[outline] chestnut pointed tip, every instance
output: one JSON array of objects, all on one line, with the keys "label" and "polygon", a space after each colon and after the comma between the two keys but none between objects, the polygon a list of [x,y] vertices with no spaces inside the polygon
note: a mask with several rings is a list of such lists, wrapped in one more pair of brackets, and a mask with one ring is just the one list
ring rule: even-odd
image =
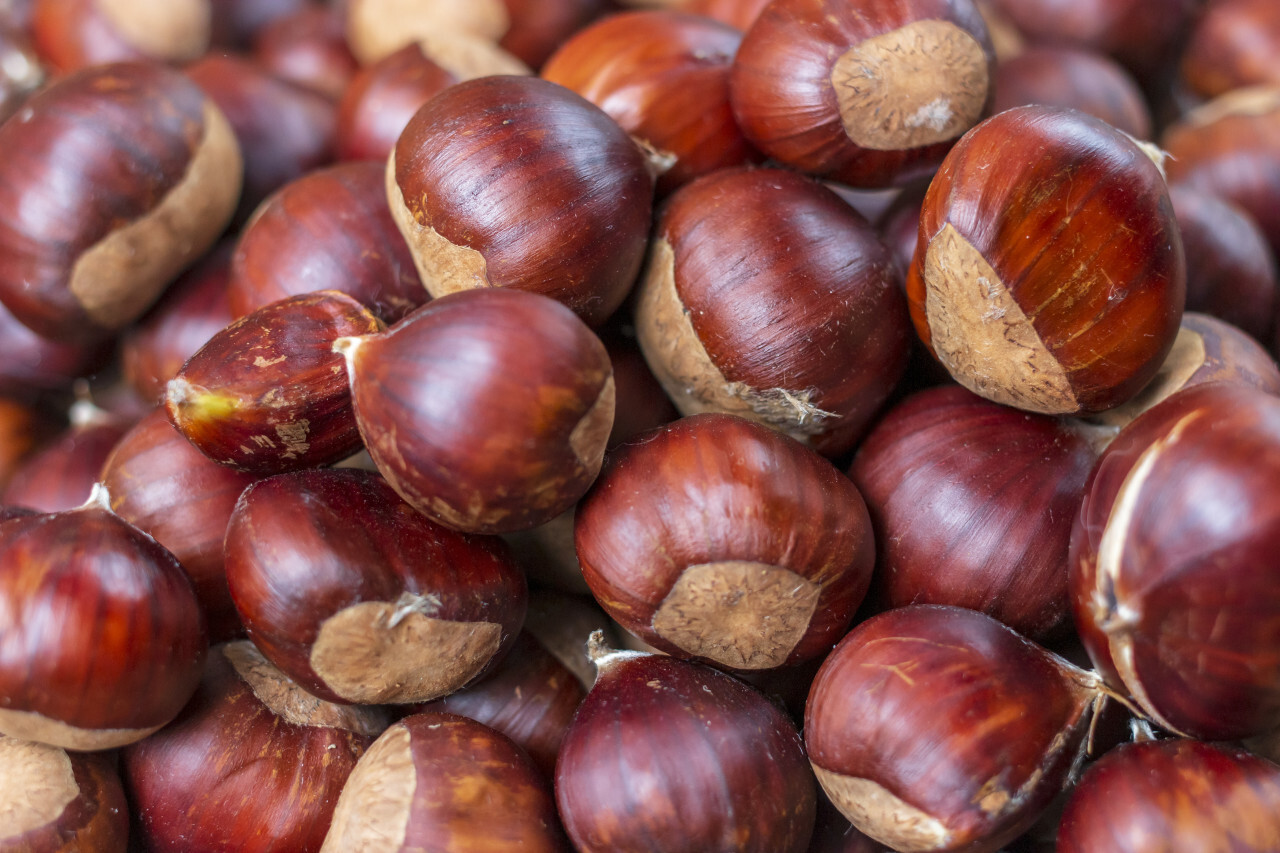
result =
[{"label": "chestnut pointed tip", "polygon": [[90,509],[97,508],[105,511],[114,514],[114,510],[111,503],[111,497],[107,485],[103,482],[97,482],[92,487],[89,497],[82,508]]},{"label": "chestnut pointed tip", "polygon": [[229,416],[239,408],[239,403],[233,396],[217,393],[198,385],[194,384],[180,376],[172,379],[165,386],[164,402],[167,410],[175,423],[197,419],[216,420]]},{"label": "chestnut pointed tip", "polygon": [[365,339],[365,336],[349,336],[336,339],[332,345],[331,351],[342,356],[345,360],[349,370],[350,369],[356,352]]},{"label": "chestnut pointed tip", "polygon": [[651,656],[650,653],[623,649],[614,649],[607,644],[602,630],[598,629],[592,631],[587,640],[587,654],[599,674],[620,661]]}]

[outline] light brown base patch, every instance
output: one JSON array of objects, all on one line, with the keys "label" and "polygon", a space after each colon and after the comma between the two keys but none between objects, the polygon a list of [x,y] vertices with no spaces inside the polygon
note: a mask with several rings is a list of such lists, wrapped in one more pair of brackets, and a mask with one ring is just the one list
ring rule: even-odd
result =
[{"label": "light brown base patch", "polygon": [[406,838],[417,781],[417,773],[411,749],[411,734],[403,725],[397,724],[388,729],[363,755],[350,775],[339,797],[321,853],[393,853],[402,850]]},{"label": "light brown base patch", "polygon": [[97,751],[115,748],[139,741],[158,730],[161,726],[142,728],[87,729],[73,726],[35,713],[0,708],[0,733],[11,737],[40,742],[75,751]]},{"label": "light brown base patch", "polygon": [[951,831],[937,819],[903,801],[875,782],[867,779],[838,774],[813,765],[814,771],[823,789],[831,801],[858,830],[876,840],[902,853],[926,853],[946,848],[954,841]]},{"label": "light brown base patch", "polygon": [[4,839],[13,839],[52,823],[79,794],[70,759],[64,750],[40,743],[0,735],[0,847],[4,847]]}]

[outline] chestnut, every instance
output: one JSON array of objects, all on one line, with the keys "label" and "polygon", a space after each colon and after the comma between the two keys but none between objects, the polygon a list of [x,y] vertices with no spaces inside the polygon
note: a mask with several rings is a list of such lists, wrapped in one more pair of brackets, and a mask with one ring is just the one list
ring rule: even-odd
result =
[{"label": "chestnut", "polygon": [[[258,34],[273,21],[302,10],[313,4],[311,0],[210,0],[211,14],[212,43],[218,47],[245,50],[250,49]],[[346,0],[339,0],[339,6]]]},{"label": "chestnut", "polygon": [[44,409],[27,400],[0,395],[0,489],[5,486],[24,461],[56,428],[53,418]]},{"label": "chestnut", "polygon": [[344,21],[339,13],[331,7],[308,6],[276,19],[265,25],[254,40],[252,56],[260,66],[281,79],[312,89],[334,100],[338,99],[359,68],[359,64],[347,46]]},{"label": "chestnut", "polygon": [[335,463],[359,450],[360,441],[341,358],[332,351],[333,343],[342,337],[380,332],[384,325],[366,308],[346,294],[326,289],[273,302],[241,318],[213,336],[166,385],[164,404],[172,424],[205,455],[221,464],[263,475]]},{"label": "chestnut", "polygon": [[878,603],[890,607],[929,603],[960,606],[982,611],[1031,638],[1047,635],[1067,614],[1067,552],[1072,522],[1083,497],[1085,482],[1097,455],[1088,430],[1083,425],[999,406],[954,385],[915,393],[888,411],[861,445],[849,473],[866,500],[879,548],[875,586]]},{"label": "chestnut", "polygon": [[1063,786],[1080,752],[1100,693],[1096,677],[1041,648],[985,614],[955,607],[915,605],[881,613],[856,626],[827,657],[814,681],[806,708],[804,730],[809,759],[826,794],[857,829],[896,850],[990,853],[1027,830]]},{"label": "chestnut", "polygon": [[4,853],[118,853],[126,848],[129,831],[129,813],[120,779],[108,758],[102,755],[70,753],[60,748],[0,735],[0,766],[6,770],[0,778],[0,850]]},{"label": "chestnut", "polygon": [[499,46],[533,69],[539,69],[557,48],[576,32],[613,7],[604,0],[503,0],[510,24],[498,41]]},{"label": "chestnut", "polygon": [[382,164],[390,154],[400,134],[418,109],[437,93],[458,81],[456,76],[426,55],[420,44],[414,43],[401,48],[358,71],[340,97],[336,116],[335,149],[337,157],[346,160],[375,160]]},{"label": "chestnut", "polygon": [[1280,64],[1276,61],[1280,52],[1280,7],[1267,0],[1216,0],[1206,6],[1196,21],[1181,55],[1180,69],[1182,79],[1198,95],[1211,99],[1234,89],[1261,84],[1280,85]]},{"label": "chestnut", "polygon": [[355,417],[368,452],[387,481],[417,510],[447,527],[466,532],[499,533],[532,528],[564,512],[584,494],[599,471],[613,419],[615,396],[611,367],[603,344],[573,312],[546,296],[506,288],[459,291],[430,301],[384,333],[338,340],[334,347],[345,354]]},{"label": "chestnut", "polygon": [[802,171],[858,187],[882,187],[905,182],[933,171],[953,142],[979,120],[990,104],[994,54],[983,20],[971,0],[868,0],[855,4],[829,0],[776,0],[764,9],[744,35],[729,78],[732,109],[745,136],[763,153]]},{"label": "chestnut", "polygon": [[85,506],[60,513],[19,516],[0,523],[0,639],[0,733],[75,750],[107,749],[142,739],[173,719],[196,689],[207,646],[205,623],[189,580],[174,557],[150,537],[110,512],[107,492],[99,486]]},{"label": "chestnut", "polygon": [[450,851],[517,850],[532,853],[562,853],[568,849],[556,817],[555,804],[546,782],[527,755],[505,736],[473,720],[447,713],[425,712],[406,717],[388,728],[361,758],[341,794],[328,835],[321,850],[336,853],[358,850],[368,853],[394,853],[431,850]]},{"label": "chestnut", "polygon": [[156,853],[186,853],[203,850],[233,850],[252,853],[284,850],[309,853],[320,850],[340,793],[359,758],[390,722],[384,709],[362,706],[341,706],[321,701],[297,687],[261,656],[250,642],[240,641],[213,648],[193,699],[169,727],[122,751],[122,770],[127,794],[137,816],[137,829],[145,848]]},{"label": "chestnut", "polygon": [[1103,411],[1133,397],[1155,374],[1174,342],[1185,299],[1185,263],[1177,224],[1161,169],[1138,143],[1096,118],[1071,110],[1030,105],[1011,109],[984,121],[953,147],[927,192],[920,219],[918,246],[907,279],[910,312],[920,338],[961,385],[996,402],[1047,415]]},{"label": "chestnut", "polygon": [[575,675],[582,685],[588,689],[594,682],[596,673],[585,639],[594,631],[600,630],[604,642],[612,646],[619,645],[614,624],[589,594],[577,595],[547,588],[531,587],[524,630],[533,635],[542,646]]},{"label": "chestnut", "polygon": [[510,26],[510,18],[504,0],[354,0],[346,0],[346,32],[350,48],[362,65],[368,65],[418,39],[444,33],[466,35],[496,42]]},{"label": "chestnut", "polygon": [[45,82],[46,73],[24,30],[7,25],[0,14],[0,123],[14,114],[25,100]]},{"label": "chestnut", "polygon": [[565,88],[535,77],[494,76],[462,82],[441,92],[417,112],[400,137],[387,165],[387,194],[394,218],[410,246],[424,285],[435,296],[465,289],[492,286],[532,291],[558,299],[580,314],[588,324],[599,325],[621,304],[640,270],[650,224],[653,184],[645,156],[627,134],[599,108]]},{"label": "chestnut", "polygon": [[1096,668],[1113,688],[1126,692],[1150,719],[1169,731],[1211,740],[1235,739],[1261,734],[1280,725],[1280,591],[1271,579],[1275,553],[1280,546],[1280,515],[1275,508],[1275,484],[1280,476],[1280,399],[1257,389],[1234,384],[1207,383],[1175,393],[1128,424],[1102,454],[1094,470],[1073,529],[1070,550],[1070,588],[1076,627]]},{"label": "chestnut", "polygon": [[707,17],[727,24],[741,31],[746,31],[768,4],[768,0],[684,0],[675,6],[679,11]]},{"label": "chestnut", "polygon": [[57,339],[83,341],[110,336],[140,316],[178,274],[211,246],[229,219],[240,191],[241,154],[224,115],[181,73],[149,62],[95,66],[58,79],[28,101],[19,117],[0,126],[0,259],[0,299],[18,319],[38,333]]},{"label": "chestnut", "polygon": [[337,290],[354,297],[386,323],[393,323],[430,298],[419,279],[409,250],[386,205],[382,164],[373,163],[349,163],[314,171],[282,187],[261,205],[243,231],[236,246],[226,296],[232,316],[237,319],[280,299],[322,290]]},{"label": "chestnut", "polygon": [[150,60],[179,63],[197,59],[208,49],[211,36],[211,0],[35,0],[32,10],[31,31],[41,58],[55,70],[64,73],[88,66],[128,60]]},{"label": "chestnut", "polygon": [[1068,800],[1057,838],[1057,853],[1093,853],[1104,850],[1120,853],[1156,853],[1174,849],[1191,851],[1228,850],[1251,853],[1280,849],[1280,767],[1235,747],[1178,739],[1127,744],[1107,754],[1085,771]]},{"label": "chestnut", "polygon": [[836,195],[811,179],[778,169],[719,170],[681,188],[663,208],[636,301],[636,333],[648,363],[682,413],[723,411],[758,421],[833,457],[852,449],[906,368],[911,332],[905,304],[889,254],[870,225]]},{"label": "chestnut", "polygon": [[575,546],[584,577],[601,606],[628,631],[664,652],[742,670],[769,669],[803,662],[827,651],[846,629],[869,585],[874,556],[870,518],[856,487],[826,460],[793,440],[744,419],[723,413],[690,416],[618,447],[575,514]]},{"label": "chestnut", "polygon": [[69,413],[69,424],[56,439],[33,453],[15,469],[0,498],[6,504],[26,506],[47,513],[69,510],[84,504],[98,479],[102,466],[116,444],[129,428],[130,423],[103,410],[86,398],[73,403]]},{"label": "chestnut", "polygon": [[407,505],[377,473],[353,469],[317,469],[269,478],[246,488],[228,522],[224,546],[227,582],[249,637],[277,667],[311,693],[330,702],[371,704],[423,702],[443,696],[477,679],[512,646],[525,613],[525,579],[501,541],[458,533],[438,526]]}]

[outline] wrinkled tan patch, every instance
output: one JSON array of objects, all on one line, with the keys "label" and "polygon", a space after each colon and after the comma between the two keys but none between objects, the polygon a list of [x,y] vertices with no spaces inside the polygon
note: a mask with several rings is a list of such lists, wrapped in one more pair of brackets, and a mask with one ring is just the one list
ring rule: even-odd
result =
[{"label": "wrinkled tan patch", "polygon": [[838,774],[813,765],[818,780],[831,801],[858,830],[878,841],[904,853],[924,853],[947,848],[954,840],[951,832],[942,822],[905,802],[871,780]]},{"label": "wrinkled tan patch", "polygon": [[436,31],[419,36],[418,42],[423,55],[457,78],[459,82],[494,75],[506,75],[525,76],[533,74],[528,66],[490,40],[460,32],[450,32]]},{"label": "wrinkled tan patch", "polygon": [[593,477],[598,473],[601,467],[609,436],[614,421],[616,398],[614,376],[610,373],[600,391],[595,402],[571,432],[569,439],[570,446],[580,466]]},{"label": "wrinkled tan patch", "polygon": [[403,849],[406,838],[417,777],[411,749],[411,735],[403,725],[397,724],[390,727],[363,755],[350,775],[339,797],[328,833],[321,848],[321,853],[394,853]]},{"label": "wrinkled tan patch", "polygon": [[349,0],[346,31],[350,48],[362,65],[368,65],[423,37],[438,33],[466,33],[495,42],[499,41],[510,27],[510,16],[503,0]]},{"label": "wrinkled tan patch", "polygon": [[70,759],[62,749],[35,742],[0,735],[0,840],[17,837],[52,823],[79,794]]},{"label": "wrinkled tan patch", "polygon": [[135,729],[118,728],[112,729],[89,729],[77,727],[34,713],[0,708],[0,734],[22,739],[40,742],[75,751],[97,751],[119,747],[142,740],[162,727],[158,726]]}]

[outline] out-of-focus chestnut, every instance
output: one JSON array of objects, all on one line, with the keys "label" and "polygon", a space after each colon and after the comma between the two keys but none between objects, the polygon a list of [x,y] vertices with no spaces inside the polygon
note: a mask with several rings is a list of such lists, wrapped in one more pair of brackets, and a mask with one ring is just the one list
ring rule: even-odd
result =
[{"label": "out-of-focus chestnut", "polygon": [[195,60],[207,50],[211,36],[211,8],[209,0],[34,0],[31,27],[36,46],[43,60],[58,72],[67,72],[88,66],[121,61],[144,60],[177,63]]},{"label": "out-of-focus chestnut", "polygon": [[509,15],[504,0],[347,0],[346,21],[348,43],[362,65],[368,65],[421,38],[446,33],[458,33],[496,42],[510,26]]},{"label": "out-of-focus chestnut", "polygon": [[1280,767],[1237,748],[1179,739],[1128,744],[1108,753],[1085,772],[1068,800],[1057,839],[1057,853],[1154,853],[1229,850],[1235,853],[1259,853],[1280,849]]},{"label": "out-of-focus chestnut", "polygon": [[530,853],[565,853],[567,846],[556,816],[555,803],[546,781],[528,756],[506,736],[473,720],[447,713],[426,712],[409,716],[388,728],[361,758],[340,796],[331,827],[321,850],[342,853],[358,850],[368,853],[406,853],[429,850],[450,851],[517,850]]},{"label": "out-of-focus chestnut", "polygon": [[19,117],[0,125],[0,273],[0,298],[19,320],[46,337],[81,341],[114,333],[141,315],[179,273],[211,246],[228,221],[240,191],[241,157],[237,142],[222,112],[179,72],[151,63],[125,63],[92,67],[59,79],[31,99]]},{"label": "out-of-focus chestnut", "polygon": [[53,417],[42,408],[33,405],[28,401],[0,395],[0,489],[5,486],[25,459],[40,442],[54,432],[57,428]]},{"label": "out-of-focus chestnut", "polygon": [[443,525],[465,532],[499,533],[531,528],[564,512],[581,497],[599,472],[613,419],[615,394],[611,368],[604,345],[569,309],[545,296],[505,288],[460,291],[431,301],[382,334],[339,340],[335,347],[345,353],[356,419],[367,450],[386,480],[415,508]]},{"label": "out-of-focus chestnut", "polygon": [[379,332],[384,325],[355,299],[337,291],[327,290],[290,297],[267,305],[228,325],[193,355],[166,386],[164,404],[173,425],[204,454],[218,463],[263,475],[335,463],[357,452],[360,443],[341,357],[331,350],[336,339]]},{"label": "out-of-focus chestnut", "polygon": [[741,31],[746,31],[768,4],[768,0],[683,0],[673,7],[682,12],[708,17],[725,23]]},{"label": "out-of-focus chestnut", "polygon": [[237,319],[280,299],[323,290],[342,291],[360,302],[386,323],[393,323],[430,298],[421,284],[409,250],[387,207],[381,163],[350,163],[319,170],[293,181],[266,200],[243,230],[235,251],[226,298],[233,316]]},{"label": "out-of-focus chestnut", "polygon": [[574,33],[586,26],[596,17],[613,7],[604,0],[504,0],[510,23],[497,44],[533,69],[539,69],[554,51]]},{"label": "out-of-focus chestnut", "polygon": [[131,424],[101,409],[85,398],[72,405],[69,415],[69,426],[52,442],[39,449],[17,467],[0,497],[2,503],[26,506],[48,514],[82,506],[88,498],[107,458]]},{"label": "out-of-focus chestnut", "polygon": [[650,225],[653,185],[647,161],[639,146],[604,112],[572,91],[536,77],[493,76],[460,83],[441,92],[416,113],[398,140],[387,167],[387,192],[393,215],[412,250],[423,283],[434,296],[461,290],[493,286],[541,293],[565,303],[592,325],[599,325],[621,304],[640,270]]},{"label": "out-of-focus chestnut", "polygon": [[981,123],[952,149],[927,192],[920,220],[919,241],[908,278],[910,308],[919,336],[960,384],[993,401],[1047,415],[1103,411],[1133,397],[1155,374],[1174,342],[1184,303],[1185,265],[1177,224],[1161,169],[1138,143],[1096,118],[1071,110],[1034,106],[1010,109]]},{"label": "out-of-focus chestnut", "polygon": [[887,251],[870,225],[833,193],[808,178],[777,169],[737,169],[707,175],[680,189],[664,207],[637,297],[635,329],[647,361],[682,413],[725,411],[765,424],[832,457],[851,449],[906,368],[911,332],[904,300]]},{"label": "out-of-focus chestnut", "polygon": [[888,611],[857,625],[827,658],[814,681],[805,715],[805,740],[811,762],[826,793],[857,829],[901,852],[953,851],[991,853],[1027,829],[1063,786],[1081,748],[1100,695],[1096,677],[1037,646],[984,614],[961,608],[919,605]]},{"label": "out-of-focus chestnut", "polygon": [[60,748],[0,735],[0,765],[5,771],[0,777],[0,853],[118,853],[126,849],[129,832],[129,812],[119,777],[108,758],[102,755],[70,753]]},{"label": "out-of-focus chestnut", "polygon": [[260,66],[281,79],[312,89],[337,101],[360,66],[347,46],[344,21],[332,7],[308,6],[291,14],[282,16],[267,24],[258,34],[253,47],[253,57]]},{"label": "out-of-focus chestnut", "polygon": [[1269,0],[1217,0],[1207,4],[1197,20],[1181,56],[1181,76],[1188,86],[1200,96],[1212,98],[1234,89],[1263,84],[1280,85],[1280,6]]},{"label": "out-of-focus chestnut", "polygon": [[475,680],[512,646],[525,613],[525,579],[500,540],[464,535],[438,526],[407,505],[376,473],[351,469],[319,469],[270,478],[246,488],[229,521],[225,541],[226,574],[231,594],[251,639],[273,663],[311,693],[329,701],[371,704],[423,702],[443,696]]},{"label": "out-of-focus chestnut", "polygon": [[314,853],[320,849],[341,791],[358,759],[388,724],[386,711],[370,706],[341,706],[318,700],[288,680],[246,640],[213,648],[195,696],[172,725],[122,752],[122,769],[127,793],[145,849],[159,853],[188,853],[199,850],[233,850],[243,853],[279,851]]},{"label": "out-of-focus chestnut", "polygon": [[218,47],[247,50],[251,47],[258,33],[273,21],[302,10],[312,4],[313,0],[209,0],[211,15],[212,43]]},{"label": "out-of-focus chestnut", "polygon": [[106,491],[100,487],[83,507],[61,513],[22,516],[0,523],[0,600],[0,733],[77,750],[106,749],[141,740],[174,718],[195,690],[207,648],[205,623],[190,582],[174,557],[151,538],[110,511]]},{"label": "out-of-focus chestnut", "polygon": [[664,652],[748,671],[800,663],[824,653],[840,638],[867,590],[874,558],[870,519],[856,487],[827,461],[793,440],[744,419],[721,413],[691,416],[618,447],[576,513],[575,542],[584,577],[602,607],[627,630]]},{"label": "out-of-focus chestnut", "polygon": [[22,103],[45,82],[45,71],[24,31],[7,25],[0,19],[0,123],[18,110]]},{"label": "out-of-focus chestnut", "polygon": [[1076,626],[1097,669],[1113,687],[1126,692],[1155,722],[1168,730],[1206,739],[1225,740],[1260,734],[1280,726],[1280,587],[1273,581],[1274,556],[1280,548],[1280,524],[1275,485],[1280,477],[1280,398],[1238,384],[1208,383],[1176,393],[1126,426],[1098,460],[1073,531],[1070,555],[1070,586]]},{"label": "out-of-focus chestnut", "polygon": [[577,849],[603,853],[661,850],[665,853],[701,853],[712,850],[733,850],[739,853],[800,853],[806,849],[814,824],[815,786],[796,729],[784,713],[751,686],[709,667],[660,655],[603,649],[596,638],[597,680],[578,710],[562,748],[556,774],[556,797],[562,819]]},{"label": "out-of-focus chestnut", "polygon": [[924,175],[935,169],[952,143],[979,120],[990,103],[994,55],[983,20],[971,0],[870,0],[856,4],[824,0],[778,0],[768,5],[743,36],[730,79],[732,109],[744,134],[762,152],[792,167],[858,187],[883,187]]}]

